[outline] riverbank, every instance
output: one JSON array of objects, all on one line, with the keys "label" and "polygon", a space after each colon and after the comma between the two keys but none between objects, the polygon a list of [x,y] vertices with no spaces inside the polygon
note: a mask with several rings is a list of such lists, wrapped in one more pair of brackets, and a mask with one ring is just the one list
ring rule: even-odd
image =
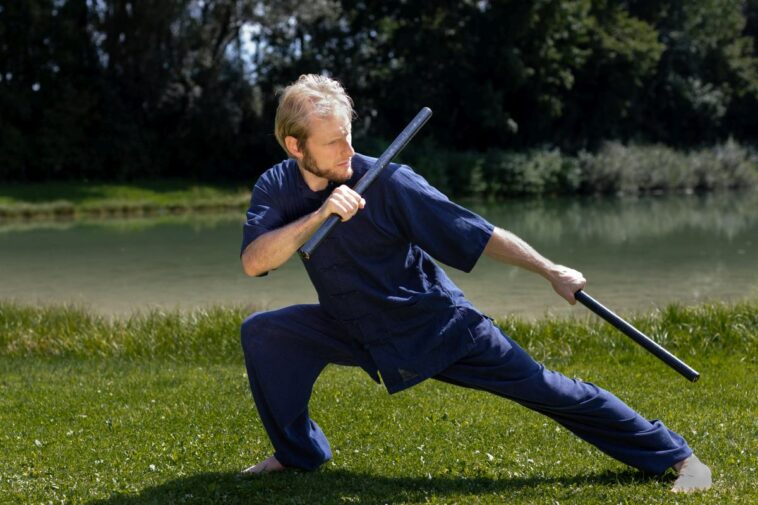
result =
[{"label": "riverbank", "polygon": [[758,187],[758,153],[750,147],[730,140],[722,144],[685,151],[663,145],[627,144],[608,142],[595,151],[581,151],[574,154],[548,148],[517,152],[491,148],[488,152],[454,151],[430,145],[410,146],[404,159],[442,191],[450,195],[471,197],[482,200],[497,200],[515,196],[565,195],[628,195],[694,193],[741,189],[752,189]]},{"label": "riverbank", "polygon": [[[519,152],[492,150],[486,152],[454,151],[427,145],[410,146],[401,156],[402,161],[410,164],[431,183],[453,198],[477,202],[499,201],[516,196],[529,197],[564,195],[632,195],[704,193],[758,188],[758,155],[751,149],[731,141],[720,145],[686,152],[659,145],[626,145],[608,142],[595,153],[583,152],[573,155],[554,149],[544,149]],[[0,186],[0,222],[4,221],[158,216],[178,214],[244,211],[250,200],[250,186],[255,176],[245,184],[203,184],[179,180],[155,180],[121,183],[76,181],[27,184],[7,183]],[[370,153],[380,153],[386,146],[379,140],[370,140],[361,148]]]},{"label": "riverbank", "polygon": [[233,211],[243,211],[249,203],[250,189],[242,185],[194,183],[186,180],[162,180],[140,181],[131,183],[89,182],[58,182],[26,184],[4,184],[0,189],[0,220],[29,220],[159,216],[163,215]]},{"label": "riverbank", "polygon": [[[113,322],[76,309],[23,307],[0,303],[0,439],[2,443],[0,493],[8,503],[82,503],[103,505],[157,503],[296,503],[320,505],[339,503],[514,503],[670,503],[673,476],[649,477],[613,461],[544,417],[496,397],[430,380],[392,397],[357,369],[328,366],[315,385],[309,411],[330,437],[334,460],[315,473],[288,472],[259,479],[239,479],[238,470],[269,455],[271,449],[252,402],[239,346],[237,326],[244,312],[234,308],[217,308],[189,313],[151,313]],[[703,374],[699,382],[691,385],[606,324],[587,321],[501,322],[535,357],[573,377],[582,377],[614,392],[647,417],[664,419],[668,427],[684,435],[714,472],[714,489],[691,499],[703,504],[750,503],[758,499],[753,479],[756,462],[754,416],[758,303],[672,308],[633,320]]]}]

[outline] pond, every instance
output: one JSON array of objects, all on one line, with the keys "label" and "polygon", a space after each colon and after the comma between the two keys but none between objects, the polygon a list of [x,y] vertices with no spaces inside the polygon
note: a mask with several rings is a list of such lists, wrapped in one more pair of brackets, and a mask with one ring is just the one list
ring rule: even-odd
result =
[{"label": "pond", "polygon": [[[107,315],[124,315],[136,310],[161,309],[186,309],[217,304],[245,306],[250,310],[316,302],[316,296],[297,257],[265,278],[247,278],[240,269],[238,256],[243,215],[222,214],[53,223],[0,223],[0,298],[27,304],[75,303]],[[632,198],[569,198],[509,201],[493,205],[474,204],[469,206],[497,225],[515,232],[549,258],[582,271],[589,280],[587,291],[610,307],[624,313],[653,310],[671,303],[692,304],[707,301],[758,300],[758,196],[757,192]],[[566,305],[540,276],[484,258],[470,274],[445,268],[472,301],[492,317],[514,314],[526,318],[584,313],[585,309]]]}]

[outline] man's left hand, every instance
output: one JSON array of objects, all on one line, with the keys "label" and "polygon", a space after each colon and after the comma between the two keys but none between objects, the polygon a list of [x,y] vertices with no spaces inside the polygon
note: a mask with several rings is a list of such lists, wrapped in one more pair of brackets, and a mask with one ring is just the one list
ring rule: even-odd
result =
[{"label": "man's left hand", "polygon": [[557,265],[551,270],[549,279],[555,291],[572,305],[576,303],[574,293],[579,290],[584,288],[586,284],[586,280],[581,272],[561,265]]}]

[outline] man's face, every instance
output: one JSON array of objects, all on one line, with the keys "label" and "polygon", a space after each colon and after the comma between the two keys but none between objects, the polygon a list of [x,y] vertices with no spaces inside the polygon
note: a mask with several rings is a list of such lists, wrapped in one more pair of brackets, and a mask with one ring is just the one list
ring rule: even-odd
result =
[{"label": "man's face", "polygon": [[298,160],[303,169],[318,177],[338,183],[342,183],[350,179],[352,175],[351,159],[355,152],[352,147],[351,126],[349,119],[338,114],[322,118],[313,115],[310,119],[309,129],[310,134],[302,151],[302,155]]}]

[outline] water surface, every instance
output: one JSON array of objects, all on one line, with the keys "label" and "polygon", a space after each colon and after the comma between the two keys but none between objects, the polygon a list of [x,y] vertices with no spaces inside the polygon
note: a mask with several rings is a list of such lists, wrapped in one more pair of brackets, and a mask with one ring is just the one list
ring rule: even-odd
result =
[{"label": "water surface", "polygon": [[[55,223],[7,223],[0,226],[0,299],[11,299],[24,303],[76,303],[101,313],[119,315],[152,308],[185,309],[212,304],[235,304],[253,308],[276,308],[295,303],[315,303],[317,298],[297,257],[265,278],[250,279],[243,274],[238,261],[242,215],[203,216]],[[758,194],[728,194],[633,198],[516,200],[493,205],[470,206],[495,224],[517,233],[549,258],[582,271],[589,280],[587,291],[619,312],[648,311],[672,303],[692,304],[707,301],[758,300]],[[582,308],[572,308],[553,293],[548,283],[534,274],[482,258],[470,275],[446,268],[473,303],[494,317],[510,313],[531,318],[549,314],[581,313]]]}]

